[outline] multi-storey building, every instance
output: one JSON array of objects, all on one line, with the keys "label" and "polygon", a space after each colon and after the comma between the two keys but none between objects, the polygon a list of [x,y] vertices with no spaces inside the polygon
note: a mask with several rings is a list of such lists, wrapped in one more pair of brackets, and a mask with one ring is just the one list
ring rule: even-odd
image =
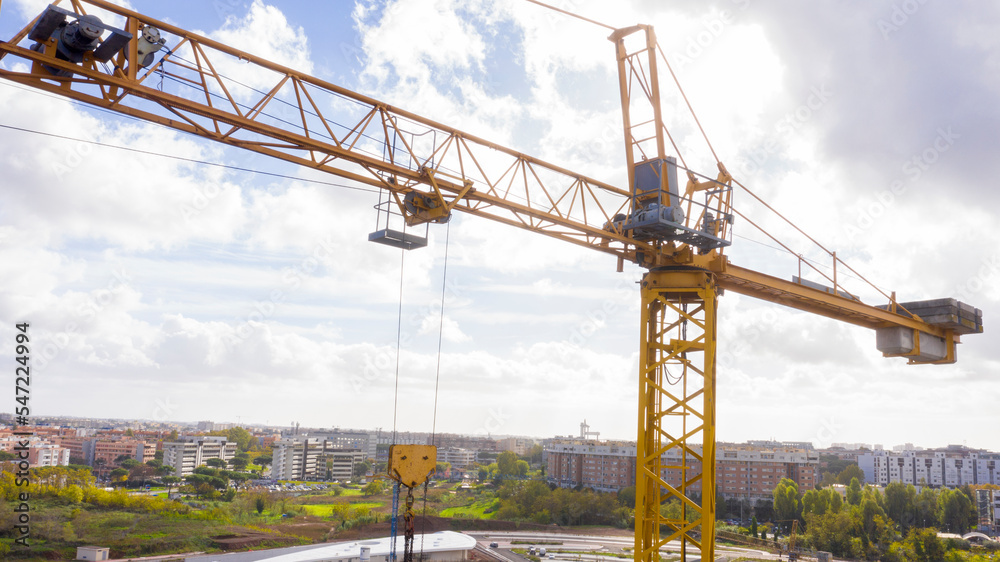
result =
[{"label": "multi-storey building", "polygon": [[94,438],[86,441],[82,444],[85,462],[101,471],[113,469],[120,463],[119,459],[130,458],[144,463],[155,458],[156,445],[152,443],[129,438]]},{"label": "multi-storey building", "polygon": [[31,467],[62,466],[68,466],[70,459],[70,450],[50,443],[42,443],[29,448],[29,453],[28,460]]},{"label": "multi-storey building", "polygon": [[724,497],[748,498],[753,499],[770,498],[774,489],[784,477],[795,481],[800,491],[813,490],[818,481],[819,467],[819,454],[810,449],[778,446],[758,447],[750,445],[726,444],[717,444],[716,483]]},{"label": "multi-storey building", "polygon": [[332,429],[334,430],[312,431],[307,432],[308,437],[316,438],[327,443],[326,447],[343,450],[354,450],[362,452],[366,458],[375,458],[377,453],[378,433],[356,430],[350,430]]},{"label": "multi-storey building", "polygon": [[483,452],[498,452],[501,450],[498,446],[497,440],[485,435],[480,435],[438,434],[433,436],[428,435],[422,444],[436,445],[439,449],[444,448],[451,448],[468,449]]},{"label": "multi-storey building", "polygon": [[220,459],[228,463],[235,455],[237,451],[237,443],[228,441],[226,437],[216,436],[193,436],[189,437],[182,437],[180,441],[163,443],[163,464],[175,468],[174,476],[183,477],[192,474],[196,467],[206,465],[209,459]]},{"label": "multi-storey building", "polygon": [[[770,498],[774,488],[782,478],[789,478],[796,482],[802,491],[816,487],[818,469],[818,454],[813,451],[795,448],[761,448],[748,445],[723,444],[719,443],[716,452],[716,483],[724,498]],[[615,491],[635,484],[636,448],[634,442],[602,442],[590,440],[566,439],[550,443],[546,449],[548,477],[551,482],[564,487],[582,486],[601,491]],[[693,457],[682,459],[678,448],[673,448],[661,458],[661,477],[672,486],[678,487],[702,472],[702,463]],[[701,492],[701,484],[700,479],[686,488],[690,491]]]},{"label": "multi-storey building", "polygon": [[635,465],[636,445],[630,442],[604,442],[576,439],[566,439],[551,442],[546,448],[547,472],[549,481],[563,487],[573,487],[580,486],[592,488],[599,491],[615,491],[635,484]]},{"label": "multi-storey building", "polygon": [[325,479],[332,481],[346,481],[351,479],[354,475],[356,466],[363,462],[366,458],[366,453],[359,450],[351,450],[343,449],[341,450],[329,451],[319,456],[319,460],[325,468]]},{"label": "multi-storey building", "polygon": [[448,448],[437,448],[437,461],[450,463],[452,469],[457,470],[464,470],[468,468],[476,462],[477,452],[473,450],[450,447]]},{"label": "multi-storey building", "polygon": [[873,451],[859,455],[858,463],[865,475],[866,483],[885,486],[893,482],[923,486],[955,488],[965,485],[1000,484],[1000,454],[970,449],[960,446],[950,446],[944,449],[929,450]]},{"label": "multi-storey building", "polygon": [[302,480],[317,478],[317,462],[319,457],[324,451],[319,439],[302,436],[283,439],[275,442],[272,456],[271,471],[272,478],[278,480]]},{"label": "multi-storey building", "polygon": [[521,437],[509,437],[497,440],[497,447],[502,451],[510,451],[522,456],[527,454],[530,449],[535,445],[536,441],[533,439]]},{"label": "multi-storey building", "polygon": [[64,466],[69,465],[70,453],[68,449],[52,443],[47,438],[36,436],[12,436],[0,437],[0,450],[21,455],[25,454],[21,448],[27,446],[27,457],[25,458],[31,467]]},{"label": "multi-storey building", "polygon": [[354,476],[355,466],[368,458],[366,441],[364,449],[345,447],[348,441],[337,439],[323,439],[311,436],[294,436],[275,442],[272,458],[271,478],[278,480],[349,480]]}]

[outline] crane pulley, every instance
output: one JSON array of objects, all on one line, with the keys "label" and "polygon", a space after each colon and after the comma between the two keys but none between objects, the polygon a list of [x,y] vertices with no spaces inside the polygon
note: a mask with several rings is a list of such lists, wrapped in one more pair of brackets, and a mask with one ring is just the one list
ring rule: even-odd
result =
[{"label": "crane pulley", "polygon": [[[952,299],[900,304],[892,292],[881,306],[866,304],[844,289],[837,273],[848,267],[832,251],[833,276],[813,268],[826,282],[781,279],[732,264],[724,252],[731,244],[735,217],[754,224],[732,206],[734,189],[740,185],[716,156],[717,175],[701,176],[688,166],[664,123],[660,100],[659,61],[665,61],[651,26],[638,25],[613,31],[609,38],[616,46],[629,187],[616,186],[532,157],[103,0],[72,0],[72,10],[51,6],[7,41],[0,42],[0,55],[31,63],[28,71],[9,64],[0,70],[4,79],[208,139],[380,188],[408,227],[446,222],[453,212],[466,213],[605,253],[648,269],[640,285],[641,313],[635,528],[635,559],[654,561],[667,541],[680,540],[682,557],[693,547],[704,561],[714,559],[716,342],[718,296],[727,290],[872,329],[882,354],[918,364],[954,363],[961,335],[983,332],[981,311]],[[411,493],[434,468],[434,451],[394,447],[389,474]],[[271,88],[247,89],[219,72],[222,59],[238,60],[274,80]],[[408,249],[426,245],[426,239],[382,224],[368,239]],[[694,521],[664,519],[659,512],[661,502],[678,500]],[[106,25],[87,11],[97,8],[125,19],[122,29]],[[267,110],[276,105],[293,108],[291,119],[274,119]],[[431,148],[421,146],[413,139],[428,132],[436,140]],[[667,469],[681,474],[680,485],[666,481]],[[677,464],[664,465],[667,452],[676,450]],[[690,496],[695,488],[701,491],[700,503]],[[344,108],[334,118],[328,108]]]}]

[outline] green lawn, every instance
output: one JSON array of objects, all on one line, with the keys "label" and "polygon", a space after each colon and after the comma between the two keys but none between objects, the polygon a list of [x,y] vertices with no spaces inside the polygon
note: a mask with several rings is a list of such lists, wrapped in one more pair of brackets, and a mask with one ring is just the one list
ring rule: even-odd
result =
[{"label": "green lawn", "polygon": [[483,501],[479,501],[467,506],[463,506],[451,507],[441,510],[440,515],[443,517],[455,517],[485,519],[491,519],[495,517],[495,512],[486,513],[486,510],[495,509],[497,500],[493,499]]},{"label": "green lawn", "polygon": [[301,507],[310,515],[322,517],[328,517],[334,513],[336,506],[345,505],[351,509],[364,508],[373,509],[385,506],[383,502],[357,502],[346,504],[301,504]]}]

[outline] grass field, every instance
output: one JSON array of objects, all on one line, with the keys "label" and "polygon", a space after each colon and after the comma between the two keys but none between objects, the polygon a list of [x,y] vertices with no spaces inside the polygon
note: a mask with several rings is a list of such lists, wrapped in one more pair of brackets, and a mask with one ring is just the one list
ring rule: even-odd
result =
[{"label": "grass field", "polygon": [[475,518],[482,519],[493,519],[495,512],[486,513],[486,511],[491,509],[495,510],[497,500],[491,499],[487,501],[479,501],[466,506],[459,506],[446,508],[440,511],[440,516],[445,517]]},{"label": "grass field", "polygon": [[386,504],[380,502],[357,502],[353,503],[319,504],[301,504],[301,507],[310,515],[322,517],[328,517],[334,513],[337,509],[344,509],[337,506],[346,506],[351,510],[362,508],[374,509],[382,507]]}]

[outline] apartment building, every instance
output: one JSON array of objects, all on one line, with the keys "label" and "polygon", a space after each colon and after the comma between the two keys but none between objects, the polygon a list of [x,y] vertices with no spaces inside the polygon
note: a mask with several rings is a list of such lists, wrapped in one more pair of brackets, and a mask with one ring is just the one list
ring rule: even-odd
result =
[{"label": "apartment building", "polygon": [[636,445],[631,442],[602,442],[591,440],[564,439],[551,441],[545,448],[548,480],[562,487],[572,487],[581,486],[609,492],[615,491],[635,484],[635,467]]},{"label": "apartment building", "polygon": [[28,460],[31,467],[39,467],[68,466],[70,459],[70,450],[51,443],[40,443],[29,448]]},{"label": "apartment building", "polygon": [[427,438],[420,444],[431,444],[436,445],[439,449],[446,448],[470,449],[479,452],[498,452],[502,450],[498,445],[498,441],[486,435],[476,435],[446,434],[427,435]]},{"label": "apartment building", "polygon": [[312,431],[307,432],[307,436],[323,441],[327,443],[326,448],[330,448],[342,450],[354,450],[362,452],[366,458],[375,458],[377,453],[378,433],[359,430],[354,430],[332,429],[334,430]]},{"label": "apartment building", "polygon": [[[818,454],[814,451],[791,447],[759,447],[746,444],[725,444],[719,443],[716,452],[716,484],[724,498],[770,498],[774,488],[782,478],[789,478],[796,482],[801,490],[814,489],[818,475]],[[592,440],[567,439],[550,442],[545,449],[549,481],[563,487],[581,486],[601,491],[612,492],[635,484],[636,464],[636,447],[634,442],[601,442]],[[682,458],[679,449],[674,448],[664,454],[661,460],[661,477],[672,486],[678,487],[702,472],[702,463],[694,457]],[[701,492],[701,484],[700,479],[688,487],[689,491]]]},{"label": "apartment building", "polygon": [[463,448],[450,447],[448,448],[437,448],[437,461],[450,463],[452,470],[465,470],[476,463],[477,451]]},{"label": "apartment building", "polygon": [[27,455],[26,459],[31,467],[65,466],[69,464],[70,456],[70,450],[50,442],[46,437],[32,436],[12,436],[0,437],[0,450],[14,454],[23,454],[22,446],[27,445]]},{"label": "apartment building", "polygon": [[323,452],[323,446],[319,439],[302,436],[282,439],[275,443],[272,455],[271,475],[274,480],[304,480],[317,478],[317,464],[319,457]]},{"label": "apartment building", "polygon": [[367,457],[366,453],[360,450],[336,450],[332,451],[328,451],[319,456],[318,460],[325,469],[325,480],[334,481],[346,481],[353,478],[356,466],[363,462]]},{"label": "apartment building", "polygon": [[987,484],[1000,485],[1000,454],[966,448],[954,445],[943,449],[890,451],[878,450],[864,453],[858,456],[858,463],[865,475],[865,483],[885,486],[893,482],[899,482],[921,486],[956,488],[964,485],[980,485]]},{"label": "apartment building", "polygon": [[534,439],[519,437],[510,437],[497,440],[497,447],[502,451],[510,451],[522,456],[526,455],[536,442]]},{"label": "apartment building", "polygon": [[176,442],[168,442],[163,444],[163,464],[175,468],[174,476],[183,477],[192,474],[196,467],[206,465],[209,459],[220,459],[228,463],[235,455],[237,451],[237,443],[228,441],[226,437],[218,436],[192,436],[183,438]]},{"label": "apartment building", "polygon": [[773,490],[784,477],[796,482],[800,491],[814,489],[819,479],[819,454],[811,449],[795,447],[742,445],[736,444],[717,444],[716,482],[719,489],[725,497],[732,497],[754,499],[771,499]]},{"label": "apartment building", "polygon": [[119,458],[131,458],[143,463],[155,458],[156,447],[155,443],[149,443],[145,441],[128,438],[93,438],[82,442],[83,457],[87,465],[104,470],[112,469],[119,465]]}]

